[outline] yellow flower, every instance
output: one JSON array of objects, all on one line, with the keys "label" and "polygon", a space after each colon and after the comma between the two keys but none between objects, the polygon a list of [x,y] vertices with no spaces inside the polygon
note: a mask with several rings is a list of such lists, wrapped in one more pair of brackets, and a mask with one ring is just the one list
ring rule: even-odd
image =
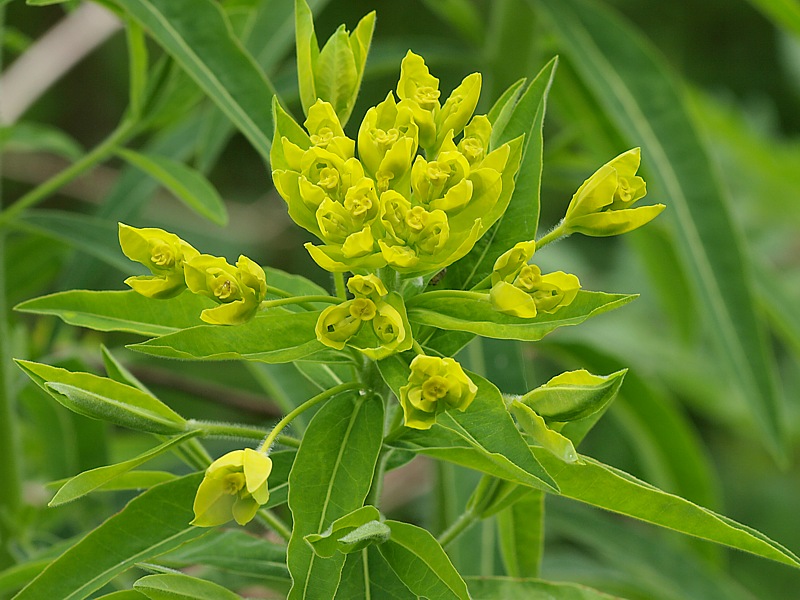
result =
[{"label": "yellow flower", "polygon": [[186,284],[192,292],[209,297],[221,305],[201,312],[201,319],[207,323],[225,325],[234,325],[243,323],[255,316],[266,293],[266,277],[262,268],[252,260],[244,256],[240,256],[235,267],[227,263],[224,258],[207,255],[200,255],[187,262],[185,267]]},{"label": "yellow flower", "polygon": [[269,496],[267,480],[272,468],[272,460],[267,456],[250,448],[230,452],[213,462],[206,471],[205,476],[198,489],[193,506],[195,517],[191,524],[202,527],[211,527],[223,524],[234,518],[239,525],[244,525],[253,519],[259,507],[267,503]]},{"label": "yellow flower", "polygon": [[598,170],[582,184],[573,197],[567,210],[562,226],[567,234],[575,232],[598,237],[622,234],[642,226],[657,216],[666,207],[662,204],[631,208],[631,206],[646,194],[646,185],[643,179],[636,175],[640,162],[640,148],[635,148],[618,156]]},{"label": "yellow flower", "polygon": [[199,255],[198,251],[176,235],[157,228],[135,228],[119,222],[119,238],[122,251],[128,258],[145,266],[151,271],[152,275],[130,277],[125,280],[126,284],[143,296],[161,299],[176,296],[186,288],[184,273],[184,262]]},{"label": "yellow flower", "polygon": [[404,412],[404,423],[407,427],[424,430],[429,428],[435,423],[436,415],[448,409],[466,410],[476,396],[477,387],[465,373],[457,361],[451,358],[443,358],[421,355],[417,355],[410,364],[411,371],[407,385],[400,388],[400,402]]}]

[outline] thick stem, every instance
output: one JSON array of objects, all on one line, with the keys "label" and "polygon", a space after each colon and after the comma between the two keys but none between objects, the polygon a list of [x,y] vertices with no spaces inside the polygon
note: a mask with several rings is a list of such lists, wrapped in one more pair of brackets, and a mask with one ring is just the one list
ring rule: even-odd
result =
[{"label": "thick stem", "polygon": [[463,513],[439,536],[438,541],[440,545],[444,548],[452,542],[472,525],[473,525],[478,518],[477,514],[473,510],[468,510]]}]

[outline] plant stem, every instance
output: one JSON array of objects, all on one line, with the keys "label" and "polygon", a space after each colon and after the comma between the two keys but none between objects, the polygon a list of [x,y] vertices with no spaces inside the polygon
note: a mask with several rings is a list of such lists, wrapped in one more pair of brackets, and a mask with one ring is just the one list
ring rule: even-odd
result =
[{"label": "plant stem", "polygon": [[289,297],[273,300],[262,301],[260,308],[264,309],[286,305],[297,304],[301,304],[311,302],[323,302],[333,304],[338,304],[341,300],[338,298],[330,296],[314,295],[310,295],[306,296],[301,296]]},{"label": "plant stem", "polygon": [[271,511],[266,509],[260,509],[257,514],[260,521],[265,524],[274,531],[286,541],[288,542],[291,536],[291,529]]},{"label": "plant stem", "polygon": [[266,430],[233,423],[211,422],[192,420],[187,420],[187,429],[194,429],[202,431],[203,437],[225,437],[263,440],[267,434]]},{"label": "plant stem", "polygon": [[563,237],[567,237],[569,234],[565,232],[563,219],[556,227],[543,236],[543,237],[536,241],[536,249],[538,250],[551,243]]},{"label": "plant stem", "polygon": [[289,413],[275,425],[258,450],[261,452],[268,451],[271,446],[282,430],[287,425],[297,416],[317,404],[345,391],[360,388],[361,384],[357,382],[347,382],[336,386],[317,395],[304,402]]},{"label": "plant stem", "polygon": [[412,349],[416,354],[421,355],[425,355],[425,353],[421,345],[415,340],[413,340],[412,345]]},{"label": "plant stem", "polygon": [[107,158],[121,145],[131,137],[136,130],[136,122],[125,118],[108,137],[91,151],[62,171],[30,191],[13,204],[0,213],[0,227],[15,218],[23,211],[42,201],[62,187]]},{"label": "plant stem", "polygon": [[473,291],[491,288],[490,282],[491,284],[491,274],[489,274],[474,286],[470,289]]},{"label": "plant stem", "polygon": [[478,518],[476,513],[472,510],[468,510],[463,513],[439,536],[438,541],[443,548],[451,543],[460,535],[470,527]]},{"label": "plant stem", "polygon": [[342,300],[346,300],[347,297],[343,273],[333,273],[335,289],[336,296]]},{"label": "plant stem", "polygon": [[488,301],[488,294],[476,291],[452,290],[436,290],[423,293],[413,297],[406,302],[407,306],[412,307],[422,299],[434,297],[439,298],[451,298],[472,299],[482,301]]}]

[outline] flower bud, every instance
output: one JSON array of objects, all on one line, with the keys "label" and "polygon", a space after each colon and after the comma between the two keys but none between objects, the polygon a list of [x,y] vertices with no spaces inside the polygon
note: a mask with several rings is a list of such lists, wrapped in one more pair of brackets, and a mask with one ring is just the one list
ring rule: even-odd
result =
[{"label": "flower bud", "polygon": [[245,449],[230,452],[213,462],[207,469],[203,480],[198,488],[193,507],[195,516],[191,524],[201,527],[211,527],[223,524],[233,519],[240,525],[244,525],[253,519],[259,507],[267,503],[269,496],[267,481],[272,468],[272,461],[268,456],[252,449]]},{"label": "flower bud", "polygon": [[255,316],[266,293],[266,277],[262,268],[249,258],[240,255],[235,267],[227,263],[224,258],[207,255],[199,255],[186,263],[186,284],[193,293],[207,296],[221,305],[204,311],[200,315],[202,320],[210,324],[233,325],[244,323]]},{"label": "flower bud", "polygon": [[378,300],[382,297],[387,295],[387,289],[379,278],[376,275],[370,274],[365,276],[359,275],[355,275],[349,278],[347,282],[347,288],[354,296],[372,299],[374,301]]},{"label": "flower bud", "polygon": [[501,281],[513,282],[519,272],[528,262],[532,257],[535,251],[535,241],[529,241],[527,242],[519,242],[511,249],[502,254],[495,262],[491,278],[493,285]]},{"label": "flower bud", "polygon": [[647,193],[644,180],[636,175],[640,162],[640,148],[635,148],[620,155],[599,169],[581,185],[573,197],[567,210],[563,223],[566,233],[580,232],[585,235],[601,237],[621,234],[640,227],[654,218],[666,207],[662,204],[633,208],[629,208]]},{"label": "flower bud", "polygon": [[454,89],[436,116],[437,146],[441,145],[449,131],[453,131],[452,136],[458,136],[472,116],[479,100],[482,79],[480,73],[474,73],[464,78],[461,84]]},{"label": "flower bud", "polygon": [[176,296],[186,288],[184,273],[184,262],[199,255],[198,251],[176,235],[157,228],[144,228],[138,229],[119,222],[119,238],[122,251],[128,258],[145,266],[151,271],[152,276],[138,276],[126,278],[125,283],[141,295],[151,298],[163,299]]},{"label": "flower bud", "polygon": [[412,360],[408,384],[400,388],[400,402],[404,412],[404,424],[408,427],[419,429],[429,429],[435,422],[436,415],[448,409],[466,410],[474,399],[478,388],[465,373],[459,364],[453,358],[443,358],[419,355]]}]

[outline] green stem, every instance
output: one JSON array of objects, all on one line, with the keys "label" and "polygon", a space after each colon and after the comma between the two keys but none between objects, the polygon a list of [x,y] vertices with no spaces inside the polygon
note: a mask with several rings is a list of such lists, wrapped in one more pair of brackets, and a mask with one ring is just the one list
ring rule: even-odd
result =
[{"label": "green stem", "polygon": [[291,529],[279,518],[272,511],[265,509],[260,509],[257,514],[258,520],[265,524],[274,531],[286,541],[288,542],[291,536]]},{"label": "green stem", "polygon": [[536,250],[540,249],[549,244],[563,237],[566,237],[570,234],[565,231],[563,219],[557,226],[538,240],[536,242]]},{"label": "green stem", "polygon": [[474,286],[470,289],[474,291],[478,290],[487,289],[491,287],[491,274],[489,274]]},{"label": "green stem", "polygon": [[225,437],[243,439],[250,439],[263,440],[267,434],[265,430],[238,424],[230,423],[200,421],[191,419],[187,421],[187,430],[193,429],[201,431],[204,437]]},{"label": "green stem", "polygon": [[338,304],[341,300],[332,296],[312,295],[306,296],[298,296],[262,301],[260,308],[264,309],[286,305],[297,304],[301,304],[311,302],[322,302],[334,304]]},{"label": "green stem", "polygon": [[473,525],[478,518],[477,514],[471,510],[468,510],[463,513],[439,536],[438,541],[440,545],[444,548],[454,541],[454,540],[472,525]]},{"label": "green stem", "polygon": [[62,171],[30,191],[9,207],[0,213],[0,226],[1,226],[18,216],[24,210],[33,206],[48,197],[59,189],[113,154],[115,150],[132,136],[135,131],[137,124],[132,120],[125,118],[113,132],[102,142],[91,151]]},{"label": "green stem", "polygon": [[336,386],[317,395],[304,402],[289,413],[277,423],[261,445],[258,450],[261,452],[268,451],[271,446],[280,433],[294,418],[308,409],[342,392],[359,388],[361,384],[357,382],[347,382]]},{"label": "green stem", "polygon": [[336,296],[342,300],[346,300],[347,296],[344,279],[343,273],[333,273],[335,289]]},{"label": "green stem", "polygon": [[418,355],[425,355],[425,353],[421,345],[415,340],[413,340],[412,345],[412,350]]},{"label": "green stem", "polygon": [[413,297],[406,302],[407,306],[409,307],[413,306],[423,299],[435,297],[436,298],[449,298],[472,299],[482,301],[488,301],[488,294],[476,291],[450,290],[436,290],[423,293]]}]

